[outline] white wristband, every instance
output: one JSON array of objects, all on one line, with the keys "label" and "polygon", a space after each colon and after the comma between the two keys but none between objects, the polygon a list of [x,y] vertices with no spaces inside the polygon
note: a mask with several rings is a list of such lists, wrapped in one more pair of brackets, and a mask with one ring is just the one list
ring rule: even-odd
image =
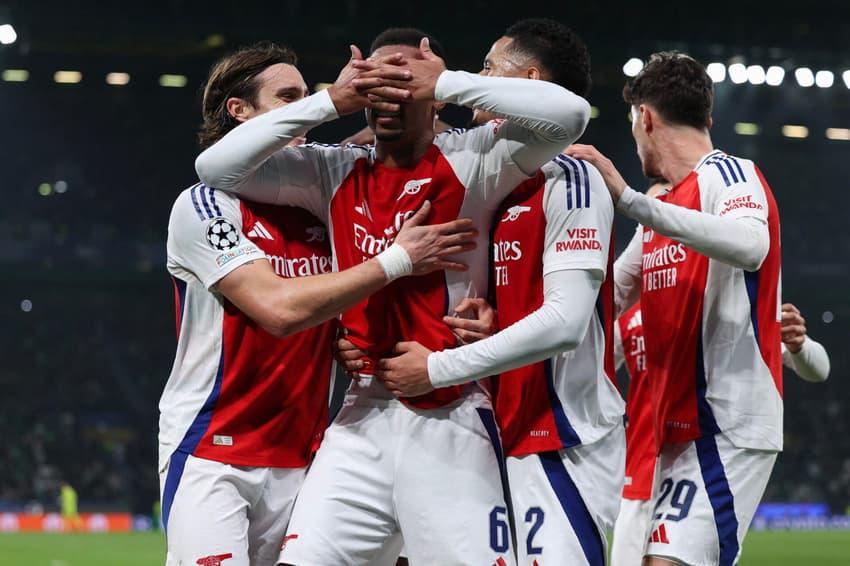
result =
[{"label": "white wristband", "polygon": [[413,270],[413,265],[409,255],[405,249],[398,244],[395,243],[375,257],[383,269],[389,281],[393,281],[397,279],[411,274]]}]

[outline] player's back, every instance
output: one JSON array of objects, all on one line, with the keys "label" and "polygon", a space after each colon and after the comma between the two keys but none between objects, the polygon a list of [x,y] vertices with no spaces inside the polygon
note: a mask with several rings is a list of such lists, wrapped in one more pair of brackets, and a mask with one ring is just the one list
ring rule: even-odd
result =
[{"label": "player's back", "polygon": [[333,323],[326,323],[281,339],[270,335],[214,289],[215,283],[234,268],[249,261],[269,259],[277,275],[288,278],[309,276],[331,271],[332,264],[326,230],[316,218],[302,209],[249,203],[199,184],[181,194],[174,205],[169,226],[168,267],[174,281],[178,342],[174,365],[160,402],[160,464],[162,468],[175,451],[225,463],[261,467],[304,467],[318,444],[327,419],[327,405],[332,359],[329,345],[333,337]]},{"label": "player's back", "polygon": [[659,200],[728,218],[755,218],[767,225],[770,241],[767,257],[756,271],[749,271],[712,259],[652,230],[644,228],[642,306],[647,344],[647,362],[656,388],[653,394],[658,417],[656,433],[659,442],[681,442],[724,431],[738,447],[777,450],[782,446],[782,386],[780,343],[780,268],[779,217],[775,200],[759,169],[750,161],[715,151],[710,154],[681,182]]}]

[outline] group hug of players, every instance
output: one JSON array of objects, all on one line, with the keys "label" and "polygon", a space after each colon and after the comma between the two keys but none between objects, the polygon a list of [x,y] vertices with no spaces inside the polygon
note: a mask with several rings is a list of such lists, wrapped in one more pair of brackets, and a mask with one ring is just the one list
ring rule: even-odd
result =
[{"label": "group hug of players", "polygon": [[[439,42],[416,29],[393,28],[378,35],[365,58],[357,46],[332,87],[310,95],[292,51],[267,43],[241,50],[214,65],[204,92],[198,183],[178,195],[169,222],[168,261],[177,303],[178,353],[160,403],[160,478],[169,565],[259,565],[332,566],[391,565],[406,558],[412,565],[605,565],[609,560],[608,530],[614,527],[611,564],[733,565],[782,445],[782,360],[810,381],[826,380],[830,364],[822,347],[806,336],[805,322],[793,305],[781,306],[779,215],[763,173],[750,161],[714,149],[710,137],[713,85],[700,62],[680,53],[656,53],[624,90],[642,169],[656,183],[651,196],[631,190],[612,163],[593,147],[576,143],[589,121],[590,60],[577,34],[551,19],[530,19],[513,24],[491,47],[480,74],[446,70]],[[305,144],[308,130],[344,115],[366,110],[369,144]],[[340,411],[327,425],[334,355],[353,378]],[[615,210],[640,223],[626,251],[613,263],[612,226]],[[446,102],[474,109],[474,127],[445,129],[436,117]],[[615,382],[615,358],[630,369],[629,402],[626,406]]]}]

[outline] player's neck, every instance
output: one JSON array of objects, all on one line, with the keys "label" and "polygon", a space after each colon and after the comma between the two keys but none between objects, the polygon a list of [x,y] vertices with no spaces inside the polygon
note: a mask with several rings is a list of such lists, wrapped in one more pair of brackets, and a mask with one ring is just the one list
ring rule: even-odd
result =
[{"label": "player's neck", "polygon": [[429,148],[433,143],[434,133],[431,131],[417,137],[412,143],[408,140],[388,141],[376,140],[375,152],[377,160],[381,162],[384,166],[394,168],[412,168],[421,160]]},{"label": "player's neck", "polygon": [[664,156],[661,168],[661,172],[666,179],[675,185],[682,181],[694,168],[702,157],[713,150],[713,146],[709,133],[688,128],[670,133],[659,146],[659,154]]}]

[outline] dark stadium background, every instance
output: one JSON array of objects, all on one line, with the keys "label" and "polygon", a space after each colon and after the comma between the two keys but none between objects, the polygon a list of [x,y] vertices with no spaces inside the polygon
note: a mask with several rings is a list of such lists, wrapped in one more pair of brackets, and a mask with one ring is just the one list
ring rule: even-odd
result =
[{"label": "dark stadium background", "polygon": [[[768,489],[767,500],[825,502],[838,514],[850,506],[850,422],[846,408],[850,394],[850,237],[846,198],[850,183],[850,142],[825,138],[826,128],[850,128],[850,91],[840,74],[850,67],[850,5],[846,2],[518,2],[510,4],[479,0],[452,3],[263,1],[77,2],[0,0],[0,23],[14,23],[18,42],[0,48],[0,69],[27,69],[27,82],[0,82],[0,268],[0,431],[0,510],[18,511],[35,504],[55,508],[58,480],[67,479],[80,493],[81,509],[149,512],[158,494],[156,466],[157,400],[169,372],[175,344],[172,288],[165,267],[166,224],[171,203],[180,190],[194,182],[195,132],[199,122],[199,88],[211,63],[229,49],[264,38],[294,46],[308,84],[333,81],[348,56],[349,41],[366,48],[374,34],[389,25],[416,25],[438,36],[446,47],[449,68],[477,71],[491,42],[518,17],[541,15],[557,18],[578,30],[590,47],[594,65],[591,103],[600,110],[583,137],[611,156],[635,186],[644,187],[620,92],[626,59],[676,47],[702,60],[783,65],[787,72],[782,86],[718,83],[713,136],[716,146],[758,162],[779,201],[782,220],[783,298],[798,305],[807,319],[810,334],[825,345],[832,359],[832,376],[824,385],[812,385],[785,374],[786,444]],[[798,66],[833,70],[836,83],[830,88],[799,88],[792,73]],[[362,117],[353,116],[313,131],[312,139],[334,143],[362,126]],[[53,82],[56,70],[79,70],[83,81],[72,85]],[[809,135],[804,140],[782,136],[782,125],[806,125]],[[184,75],[188,82],[182,89],[159,86],[162,74]],[[109,71],[130,73],[127,86],[109,86],[103,79]],[[738,135],[733,127],[738,122],[758,124],[759,136]],[[618,249],[624,246],[633,226],[618,218]],[[445,117],[461,126],[467,115],[451,110]]]}]

